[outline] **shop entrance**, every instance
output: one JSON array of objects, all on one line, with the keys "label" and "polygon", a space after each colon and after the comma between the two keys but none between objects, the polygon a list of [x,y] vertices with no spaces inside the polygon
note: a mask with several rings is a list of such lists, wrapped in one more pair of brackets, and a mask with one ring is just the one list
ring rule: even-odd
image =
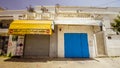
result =
[{"label": "shop entrance", "polygon": [[50,40],[50,36],[48,35],[26,35],[25,41],[25,45],[24,56],[29,57],[48,57],[49,55],[49,50]]}]

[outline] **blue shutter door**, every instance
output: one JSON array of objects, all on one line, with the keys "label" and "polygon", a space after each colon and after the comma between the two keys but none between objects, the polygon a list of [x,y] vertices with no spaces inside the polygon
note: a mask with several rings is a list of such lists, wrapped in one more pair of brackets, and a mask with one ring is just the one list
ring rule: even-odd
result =
[{"label": "blue shutter door", "polygon": [[89,58],[89,54],[88,41],[87,34],[85,33],[81,33],[83,34],[79,34],[81,35],[81,39],[82,49],[82,55],[83,53],[82,57],[85,58]]},{"label": "blue shutter door", "polygon": [[87,34],[83,33],[65,33],[64,36],[64,43],[65,57],[68,58],[89,58],[89,51],[88,47]]}]

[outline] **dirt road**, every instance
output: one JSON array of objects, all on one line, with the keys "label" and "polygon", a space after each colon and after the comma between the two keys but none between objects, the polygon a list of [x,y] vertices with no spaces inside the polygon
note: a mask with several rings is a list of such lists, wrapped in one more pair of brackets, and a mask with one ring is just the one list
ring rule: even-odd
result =
[{"label": "dirt road", "polygon": [[87,59],[73,59],[57,58],[51,58],[41,59],[43,58],[36,59],[32,59],[28,58],[30,59],[24,59],[26,58],[22,59],[18,58],[20,59],[12,59],[0,57],[0,68],[120,68],[120,57],[114,58],[103,58]]}]

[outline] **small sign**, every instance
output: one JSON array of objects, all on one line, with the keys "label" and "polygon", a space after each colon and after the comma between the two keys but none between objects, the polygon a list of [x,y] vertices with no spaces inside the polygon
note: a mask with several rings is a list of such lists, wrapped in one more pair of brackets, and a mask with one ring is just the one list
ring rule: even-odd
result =
[{"label": "small sign", "polygon": [[50,35],[52,31],[51,29],[10,29],[9,32],[9,34],[49,34]]}]

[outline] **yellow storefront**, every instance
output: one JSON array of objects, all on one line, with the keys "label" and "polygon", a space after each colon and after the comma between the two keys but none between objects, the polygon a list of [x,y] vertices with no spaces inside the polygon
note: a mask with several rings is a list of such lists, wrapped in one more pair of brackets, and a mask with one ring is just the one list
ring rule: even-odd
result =
[{"label": "yellow storefront", "polygon": [[50,41],[50,36],[52,33],[53,28],[54,26],[53,21],[49,21],[39,20],[41,21],[35,20],[16,20],[14,21],[10,24],[9,31],[10,36],[8,46],[8,55],[12,54],[12,56],[22,56],[24,55],[25,57],[36,56],[45,57],[49,57],[49,53]]}]

